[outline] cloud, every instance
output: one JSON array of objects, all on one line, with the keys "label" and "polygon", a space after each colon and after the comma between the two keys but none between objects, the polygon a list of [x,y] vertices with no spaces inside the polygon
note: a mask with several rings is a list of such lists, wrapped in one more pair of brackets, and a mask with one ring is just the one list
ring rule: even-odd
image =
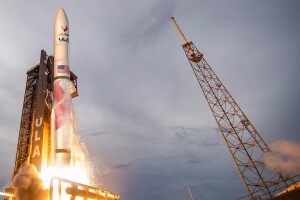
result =
[{"label": "cloud", "polygon": [[39,175],[38,171],[37,170],[34,165],[25,165],[25,166],[20,169],[20,170],[15,176],[12,181],[12,187],[16,190],[15,193],[17,200],[45,200],[47,199],[49,195],[49,191],[43,187],[43,182]]},{"label": "cloud", "polygon": [[128,164],[121,164],[113,166],[111,167],[114,169],[125,169],[129,168],[132,164],[130,163],[126,163]]},{"label": "cloud", "polygon": [[86,136],[96,137],[99,136],[107,134],[111,134],[109,132],[105,131],[98,131],[94,130],[96,131],[89,131],[91,132],[87,131],[81,131],[83,135],[84,134]]},{"label": "cloud", "polygon": [[283,171],[287,173],[298,174],[300,173],[300,144],[293,141],[279,140],[277,140],[270,145],[271,153],[267,153],[264,157],[264,161],[267,167],[271,170],[277,172]]}]

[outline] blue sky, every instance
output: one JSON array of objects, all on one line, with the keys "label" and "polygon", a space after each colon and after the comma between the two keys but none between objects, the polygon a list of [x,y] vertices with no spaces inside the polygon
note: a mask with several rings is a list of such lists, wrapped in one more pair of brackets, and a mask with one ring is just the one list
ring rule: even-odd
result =
[{"label": "blue sky", "polygon": [[268,144],[279,139],[299,141],[299,108],[300,40],[299,1],[293,0],[141,0],[56,1],[14,0],[2,2],[0,9],[0,118],[0,145],[2,149],[0,153],[0,189],[8,186],[13,169],[27,70],[39,62],[40,50],[44,49],[50,56],[53,52],[53,23],[58,8],[63,7],[68,15],[70,26],[70,68],[78,75],[79,95],[74,101],[78,122],[78,133],[89,154],[89,158],[95,167],[98,185],[121,195],[121,199],[127,200],[144,199],[177,199],[185,200],[189,199],[187,187],[191,189],[195,199],[234,199],[247,194],[199,86],[182,49],[180,40],[168,17],[173,15],[189,41],[193,42],[204,55],[208,62]]}]

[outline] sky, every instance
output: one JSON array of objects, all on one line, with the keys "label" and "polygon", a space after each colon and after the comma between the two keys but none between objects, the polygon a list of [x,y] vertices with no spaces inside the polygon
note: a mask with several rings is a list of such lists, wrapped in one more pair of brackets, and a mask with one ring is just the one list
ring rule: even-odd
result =
[{"label": "sky", "polygon": [[182,43],[169,18],[173,15],[184,33],[188,41],[192,41],[203,54],[210,65],[264,139],[269,144],[281,140],[300,142],[299,132],[300,62],[299,58],[300,46],[300,2],[296,0],[111,0],[75,1],[3,0],[0,9],[0,187],[1,191],[9,186],[14,164],[26,78],[26,71],[38,63],[41,49],[45,50],[49,55],[53,55],[53,25],[58,8],[63,7],[67,14],[70,26],[70,68],[78,77],[78,96],[73,101],[77,116],[77,129],[80,140],[88,153],[88,159],[94,168],[95,186],[120,194],[122,200],[152,199],[159,200],[167,199],[182,200],[190,199],[187,187],[191,189],[194,199],[226,200],[238,198],[247,194],[242,182],[215,122],[211,112],[182,49]]}]

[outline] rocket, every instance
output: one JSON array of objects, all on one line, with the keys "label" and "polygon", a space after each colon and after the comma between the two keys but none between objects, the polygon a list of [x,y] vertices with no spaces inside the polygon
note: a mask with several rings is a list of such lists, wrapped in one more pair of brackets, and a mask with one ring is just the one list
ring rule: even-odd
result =
[{"label": "rocket", "polygon": [[52,133],[52,154],[54,161],[54,165],[59,166],[71,165],[72,133],[72,125],[71,108],[70,83],[69,55],[69,22],[64,9],[60,8],[56,16],[54,26],[54,69],[53,98],[53,108],[52,113],[55,117],[52,117],[53,128]]}]

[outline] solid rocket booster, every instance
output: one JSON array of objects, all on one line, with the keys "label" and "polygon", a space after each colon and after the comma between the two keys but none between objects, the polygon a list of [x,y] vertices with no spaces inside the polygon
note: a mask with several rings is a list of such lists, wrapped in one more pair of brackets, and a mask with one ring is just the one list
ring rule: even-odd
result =
[{"label": "solid rocket booster", "polygon": [[55,19],[54,30],[54,82],[53,89],[54,97],[53,102],[54,124],[53,143],[54,159],[55,165],[60,166],[69,165],[71,161],[72,133],[72,120],[70,116],[71,109],[70,82],[69,57],[69,25],[67,17],[64,9],[60,8],[57,14]]}]

